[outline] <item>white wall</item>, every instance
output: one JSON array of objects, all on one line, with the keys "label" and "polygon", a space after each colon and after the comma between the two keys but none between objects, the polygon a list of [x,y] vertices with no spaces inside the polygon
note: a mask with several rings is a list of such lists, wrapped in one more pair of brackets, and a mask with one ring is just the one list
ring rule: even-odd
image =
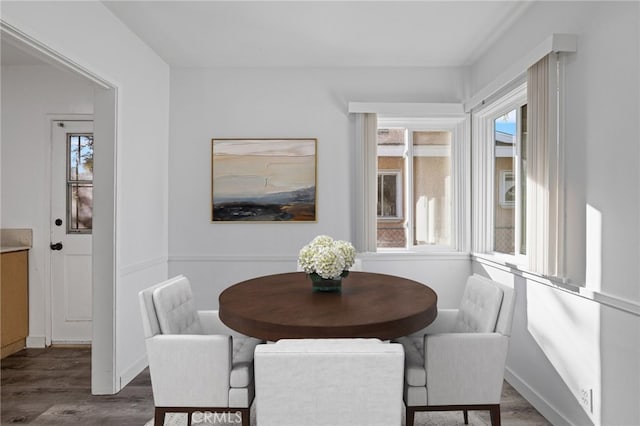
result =
[{"label": "white wall", "polygon": [[[219,291],[240,280],[269,273],[295,270],[298,250],[317,234],[328,234],[336,238],[350,240],[353,233],[351,192],[352,184],[354,118],[347,113],[348,101],[383,102],[458,102],[462,100],[463,76],[459,69],[373,69],[351,68],[304,69],[298,68],[186,69],[173,68],[171,74],[170,203],[170,275],[183,273],[191,279],[200,307],[216,307]],[[263,224],[210,223],[211,184],[211,139],[215,137],[222,138],[245,137],[264,138],[297,137],[318,139],[318,223],[285,223]],[[454,304],[470,267],[468,256],[426,261],[388,259],[379,262],[368,258],[363,265],[369,270],[386,271],[413,278],[442,290],[440,306]]]},{"label": "white wall", "polygon": [[104,371],[114,368],[113,391],[121,388],[145,366],[146,358],[137,295],[139,290],[166,278],[168,242],[167,187],[169,104],[169,68],[155,53],[116,18],[98,1],[79,2],[2,2],[2,20],[39,42],[112,84],[117,91],[116,229],[114,298],[115,358],[112,366],[99,366]]},{"label": "white wall", "polygon": [[[536,406],[556,424],[640,425],[640,284],[640,204],[638,162],[640,158],[639,103],[640,10],[638,2],[534,2],[527,11],[471,69],[472,87],[478,90],[507,66],[553,33],[573,33],[578,35],[578,51],[567,58],[566,77],[567,270],[571,282],[585,287],[582,293],[588,296],[595,291],[592,299],[580,297],[577,291],[566,292],[524,279],[486,264],[476,262],[474,270],[514,284],[519,292],[508,368],[517,388],[537,402]],[[581,405],[581,389],[594,389],[594,408],[592,414]],[[593,298],[606,300],[607,304],[596,302]]]},{"label": "white wall", "polygon": [[1,190],[2,199],[0,216],[3,228],[33,228],[33,247],[29,254],[29,330],[28,345],[44,346],[46,333],[46,313],[49,308],[46,304],[45,295],[49,284],[50,198],[50,154],[51,114],[93,114],[93,88],[91,83],[71,73],[46,65],[34,66],[3,66],[1,71],[2,99]]}]

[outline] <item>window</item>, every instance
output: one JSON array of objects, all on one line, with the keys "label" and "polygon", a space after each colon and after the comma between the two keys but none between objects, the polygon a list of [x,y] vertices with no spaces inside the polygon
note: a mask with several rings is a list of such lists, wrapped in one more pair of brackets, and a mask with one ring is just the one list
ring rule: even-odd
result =
[{"label": "window", "polygon": [[378,123],[377,138],[377,248],[384,248],[422,250],[445,249],[450,250],[458,245],[454,238],[452,214],[459,204],[453,194],[460,194],[465,191],[454,190],[453,180],[461,184],[464,180],[465,172],[461,170],[457,177],[451,176],[457,172],[451,157],[455,153],[459,157],[464,150],[451,149],[457,139],[463,140],[460,125],[460,119],[450,121],[433,119],[390,119],[380,118]]},{"label": "window", "polygon": [[527,72],[494,95],[494,100],[484,101],[472,110],[473,132],[472,150],[473,188],[473,252],[481,254],[485,253],[506,257],[505,261],[524,267],[527,271],[548,276],[562,277],[565,270],[565,250],[564,239],[565,219],[564,143],[562,130],[564,97],[562,78],[564,74],[564,59],[558,52],[545,56],[529,68]]},{"label": "window", "polygon": [[526,117],[527,105],[522,103],[527,101],[519,96],[516,107],[512,109],[507,105],[508,112],[497,112],[498,116],[492,119],[493,123],[494,163],[494,203],[493,207],[494,215],[494,241],[493,248],[495,252],[513,255],[526,255]]},{"label": "window", "polygon": [[67,233],[91,233],[92,227],[93,191],[93,134],[67,134]]},{"label": "window", "polygon": [[504,95],[473,113],[474,137],[472,148],[474,176],[474,251],[512,257],[510,261],[519,264],[526,264],[527,206],[527,165],[526,152],[527,134],[526,130],[527,110],[527,84],[522,78],[519,83]]},{"label": "window", "polygon": [[[394,256],[408,252],[418,253],[437,252],[469,252],[471,239],[470,176],[470,130],[469,115],[464,112],[462,104],[372,104],[350,103],[350,111],[355,114],[353,215],[354,245],[359,252],[392,252]],[[389,207],[395,203],[395,212]]]}]

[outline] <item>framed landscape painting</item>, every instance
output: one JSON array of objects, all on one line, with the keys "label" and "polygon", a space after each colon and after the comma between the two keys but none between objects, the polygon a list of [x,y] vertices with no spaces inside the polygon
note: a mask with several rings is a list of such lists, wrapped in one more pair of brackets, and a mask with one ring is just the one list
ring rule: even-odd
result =
[{"label": "framed landscape painting", "polygon": [[213,139],[212,141],[212,187],[211,218],[212,222],[316,222],[317,139]]}]

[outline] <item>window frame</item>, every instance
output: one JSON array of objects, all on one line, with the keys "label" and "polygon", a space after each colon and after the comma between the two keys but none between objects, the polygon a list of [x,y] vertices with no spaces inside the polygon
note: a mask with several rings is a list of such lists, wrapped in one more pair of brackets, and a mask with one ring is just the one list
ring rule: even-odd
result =
[{"label": "window frame", "polygon": [[[433,117],[401,117],[378,114],[377,129],[396,128],[406,129],[405,138],[405,152],[403,158],[405,165],[403,192],[404,201],[403,206],[407,240],[405,247],[397,248],[376,247],[377,253],[433,253],[470,252],[470,145],[470,125],[469,114],[456,114]],[[413,195],[413,160],[413,132],[446,131],[451,133],[450,159],[451,193],[450,220],[450,245],[414,245],[413,210],[408,204]]]},{"label": "window frame", "polygon": [[[504,262],[524,267],[528,267],[528,254],[520,253],[522,229],[520,209],[528,207],[520,205],[521,193],[521,179],[527,179],[522,174],[520,163],[522,152],[521,138],[522,132],[521,107],[527,104],[527,83],[524,75],[507,90],[490,102],[484,102],[480,109],[473,111],[472,120],[474,136],[472,146],[472,167],[474,171],[473,178],[474,182],[473,193],[474,216],[473,221],[473,252],[493,257]],[[499,252],[495,250],[495,208],[496,203],[495,196],[495,119],[515,109],[517,115],[516,142],[513,173],[515,178],[516,198],[514,207],[514,248],[515,254]]]}]

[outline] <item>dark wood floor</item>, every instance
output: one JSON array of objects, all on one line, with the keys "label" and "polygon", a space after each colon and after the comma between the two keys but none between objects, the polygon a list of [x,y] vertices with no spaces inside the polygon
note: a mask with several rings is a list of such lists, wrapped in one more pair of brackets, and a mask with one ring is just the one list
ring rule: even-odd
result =
[{"label": "dark wood floor", "polygon": [[[1,360],[1,425],[14,423],[36,425],[95,425],[144,426],[153,416],[153,399],[148,368],[144,371],[116,395],[100,396],[91,396],[90,377],[91,372],[90,363],[91,353],[89,348],[51,348],[47,349],[27,349]],[[503,425],[520,426],[548,425],[549,423],[509,385],[505,383],[502,396],[502,421]],[[478,422],[473,424],[489,424],[488,414],[478,412]],[[422,424],[420,416],[420,412],[416,417],[416,424]]]},{"label": "dark wood floor", "polygon": [[116,395],[100,396],[91,396],[90,373],[91,350],[87,348],[51,348],[47,349],[27,349],[1,360],[1,425],[15,423],[38,425],[105,425],[142,426],[153,417],[153,398],[148,370],[144,371]]}]

